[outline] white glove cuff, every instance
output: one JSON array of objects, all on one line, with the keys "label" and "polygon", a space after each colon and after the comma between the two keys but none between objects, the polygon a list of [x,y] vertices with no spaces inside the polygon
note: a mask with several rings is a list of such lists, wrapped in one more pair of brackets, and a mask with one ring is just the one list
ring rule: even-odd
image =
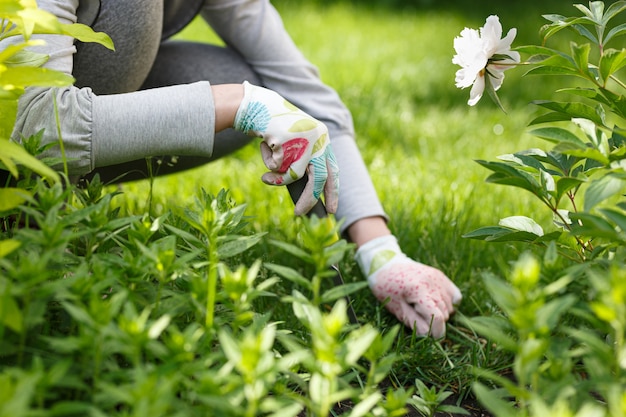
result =
[{"label": "white glove cuff", "polygon": [[394,258],[400,256],[404,256],[394,235],[387,235],[376,238],[366,243],[359,248],[355,255],[355,259],[362,272],[367,278],[370,286],[374,286],[376,273],[382,267]]},{"label": "white glove cuff", "polygon": [[254,133],[254,126],[255,118],[259,116],[258,112],[263,110],[263,106],[251,107],[251,104],[254,100],[255,92],[259,87],[252,85],[247,81],[243,81],[244,91],[244,95],[235,116],[233,127],[245,134]]}]

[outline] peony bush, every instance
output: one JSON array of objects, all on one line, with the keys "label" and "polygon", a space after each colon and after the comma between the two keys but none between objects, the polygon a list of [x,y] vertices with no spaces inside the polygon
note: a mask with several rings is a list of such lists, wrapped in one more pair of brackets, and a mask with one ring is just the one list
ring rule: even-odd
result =
[{"label": "peony bush", "polygon": [[[626,49],[621,46],[626,26],[616,22],[626,8],[626,2],[618,1],[606,6],[602,1],[592,1],[588,5],[574,4],[580,15],[572,17],[550,14],[542,16],[548,21],[541,29],[543,44],[511,48],[516,31],[512,28],[504,39],[500,39],[502,31],[498,18],[491,15],[480,30],[465,29],[455,41],[456,53],[452,61],[462,67],[457,73],[457,88],[472,87],[468,104],[475,105],[485,91],[502,108],[496,92],[502,85],[505,69],[520,67],[528,68],[524,76],[560,76],[565,85],[553,94],[554,99],[533,101],[544,112],[529,122],[530,133],[546,142],[549,146],[524,150],[499,156],[497,161],[477,161],[491,172],[488,182],[522,189],[536,197],[551,215],[552,224],[543,224],[521,212],[500,220],[497,225],[483,227],[468,233],[464,237],[494,242],[526,242],[529,250],[517,260],[508,276],[502,278],[487,273],[483,280],[503,315],[468,319],[468,325],[515,355],[512,378],[477,369],[481,380],[473,386],[480,401],[497,416],[625,416],[626,411],[626,202],[623,197],[626,190],[626,112],[622,69],[626,66]],[[570,49],[562,50],[548,45],[557,36],[564,36]]]}]

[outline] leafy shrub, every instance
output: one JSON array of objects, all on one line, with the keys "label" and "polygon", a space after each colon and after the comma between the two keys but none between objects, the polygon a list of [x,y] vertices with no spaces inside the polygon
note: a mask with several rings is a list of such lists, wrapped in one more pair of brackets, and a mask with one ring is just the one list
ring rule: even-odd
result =
[{"label": "leafy shrub", "polygon": [[[618,76],[626,63],[626,49],[612,49],[624,33],[624,25],[612,23],[626,8],[626,2],[618,1],[605,8],[604,2],[592,1],[589,6],[575,5],[582,15],[568,18],[558,15],[544,15],[548,22],[542,29],[544,45],[515,48],[518,52],[529,55],[527,76],[566,76],[574,79],[571,87],[560,88],[555,95],[567,97],[564,101],[545,100],[534,103],[549,111],[531,121],[530,133],[553,144],[549,150],[536,148],[500,156],[498,161],[477,161],[492,172],[486,181],[520,188],[531,193],[548,209],[554,219],[552,225],[541,225],[539,221],[523,215],[502,219],[498,224],[470,232],[465,237],[494,242],[525,242],[532,246],[536,255],[525,254],[516,263],[506,280],[490,275],[483,277],[491,295],[503,313],[503,317],[477,317],[467,321],[475,330],[489,337],[502,348],[515,354],[511,379],[493,373],[478,371],[482,376],[497,383],[504,390],[491,390],[479,383],[474,387],[478,397],[498,416],[530,415],[535,416],[622,416],[626,414],[625,336],[626,332],[625,263],[626,203],[622,200],[626,183],[625,108],[623,90],[626,86]],[[563,51],[546,46],[551,37],[567,29],[587,43],[569,42],[569,50]]]}]

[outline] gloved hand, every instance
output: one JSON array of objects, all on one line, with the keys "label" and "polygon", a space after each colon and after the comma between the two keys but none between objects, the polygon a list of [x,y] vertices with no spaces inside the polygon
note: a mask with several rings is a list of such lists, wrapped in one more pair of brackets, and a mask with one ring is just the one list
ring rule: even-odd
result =
[{"label": "gloved hand", "polygon": [[323,192],[324,193],[326,209],[330,214],[337,210],[339,182],[338,166],[330,145],[327,127],[321,122],[294,106],[276,92],[244,82],[244,97],[235,116],[234,128],[248,135],[262,138],[261,151],[264,162],[269,171],[262,176],[263,183],[274,185],[287,185],[308,174],[308,181],[302,194],[296,203],[295,210],[296,215],[305,214],[313,208]]},{"label": "gloved hand", "polygon": [[462,298],[460,291],[453,282],[439,270],[408,258],[401,250],[396,239],[392,234],[371,240],[360,247],[356,254],[356,260],[363,272],[367,277],[370,287],[377,299],[384,302],[389,299],[385,307],[395,315],[398,319],[421,335],[431,334],[435,339],[445,336],[446,322],[454,310],[454,306],[460,302]]}]

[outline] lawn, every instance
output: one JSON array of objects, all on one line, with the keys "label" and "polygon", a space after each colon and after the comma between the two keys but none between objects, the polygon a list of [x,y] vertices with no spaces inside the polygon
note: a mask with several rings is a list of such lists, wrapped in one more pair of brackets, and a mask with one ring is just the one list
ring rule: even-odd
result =
[{"label": "lawn", "polygon": [[[504,31],[517,26],[519,42],[537,42],[542,13],[564,10],[562,2],[528,2],[506,5],[501,2],[457,3],[445,7],[431,4],[408,7],[377,5],[348,1],[304,2],[283,0],[275,2],[294,41],[318,68],[324,81],[336,89],[353,113],[358,143],[384,205],[390,217],[390,225],[408,255],[441,269],[457,283],[466,297],[459,309],[459,315],[489,314],[494,307],[483,287],[480,276],[483,271],[503,272],[524,246],[486,243],[462,238],[463,234],[482,226],[496,224],[499,218],[521,214],[542,216],[538,203],[522,193],[485,182],[488,172],[474,161],[480,159],[493,160],[499,155],[536,146],[539,142],[525,133],[527,124],[537,110],[528,103],[545,89],[535,81],[521,80],[522,70],[510,70],[500,95],[506,114],[485,98],[475,107],[466,106],[469,90],[460,91],[454,87],[453,40],[465,26],[479,28],[489,14],[499,14]],[[286,192],[259,185],[259,178],[264,170],[256,146],[250,146],[234,155],[189,173],[157,179],[151,192],[147,182],[126,185],[123,205],[131,212],[142,212],[150,195],[155,214],[191,200],[201,186],[214,194],[224,187],[240,205],[245,203],[255,232],[269,232],[269,238],[294,241],[299,231],[293,225],[292,205]],[[398,339],[395,350],[405,358],[393,372],[399,384],[411,384],[416,377],[442,387],[449,385],[462,397],[467,396],[473,378],[468,369],[472,364],[497,369],[508,366],[509,357],[486,345],[484,340],[473,335],[453,318],[449,327],[449,338],[441,342],[416,338],[407,330]],[[368,290],[359,292],[355,303],[360,317],[385,329],[395,324],[395,319],[379,307]],[[209,28],[198,19],[179,36],[188,40],[219,42]],[[348,280],[362,279],[353,261],[347,258],[342,265]],[[272,262],[290,262],[273,251]],[[261,246],[259,256],[267,257],[268,246]]]}]

